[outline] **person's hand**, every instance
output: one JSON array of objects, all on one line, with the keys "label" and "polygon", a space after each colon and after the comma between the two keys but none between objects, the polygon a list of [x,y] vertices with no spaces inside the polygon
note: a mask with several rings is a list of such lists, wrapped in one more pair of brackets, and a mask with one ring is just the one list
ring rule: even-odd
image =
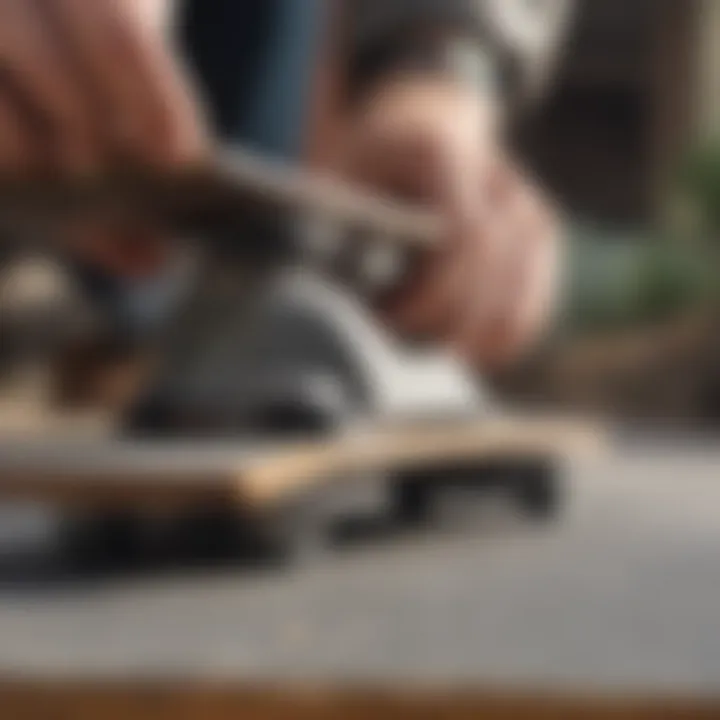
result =
[{"label": "person's hand", "polygon": [[384,300],[381,310],[392,326],[404,333],[446,342],[471,360],[486,367],[497,367],[520,356],[538,337],[552,311],[557,288],[560,256],[558,224],[551,208],[536,186],[504,155],[496,131],[497,121],[492,103],[481,101],[477,93],[448,81],[418,78],[389,82],[369,99],[354,117],[345,146],[345,167],[351,178],[404,200],[428,204],[443,214],[450,230],[436,251],[429,252],[392,296]]},{"label": "person's hand", "polygon": [[[168,169],[197,160],[203,152],[205,140],[198,109],[168,46],[161,26],[162,15],[171,0],[0,0],[0,177],[7,182],[16,177],[90,177],[134,166]],[[92,224],[70,234],[74,251],[110,266],[133,262],[146,251],[158,254],[150,237],[129,238],[139,232],[101,232],[102,224]]]},{"label": "person's hand", "polygon": [[188,89],[165,44],[165,38],[158,25],[158,3],[125,0],[0,0],[0,173],[88,173],[118,162],[166,165],[193,159],[202,147],[201,125]]}]

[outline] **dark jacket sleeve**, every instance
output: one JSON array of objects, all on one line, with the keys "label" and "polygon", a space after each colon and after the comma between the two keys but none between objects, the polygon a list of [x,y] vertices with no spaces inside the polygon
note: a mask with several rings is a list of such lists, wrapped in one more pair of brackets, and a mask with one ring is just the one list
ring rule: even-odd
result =
[{"label": "dark jacket sleeve", "polygon": [[438,28],[473,39],[492,53],[506,81],[514,85],[509,89],[512,94],[533,92],[549,73],[563,36],[574,0],[545,0],[541,3],[532,3],[525,0],[345,0],[346,20],[351,50],[350,57],[350,83],[361,85],[380,73],[395,56],[398,46],[407,41],[416,29]]}]

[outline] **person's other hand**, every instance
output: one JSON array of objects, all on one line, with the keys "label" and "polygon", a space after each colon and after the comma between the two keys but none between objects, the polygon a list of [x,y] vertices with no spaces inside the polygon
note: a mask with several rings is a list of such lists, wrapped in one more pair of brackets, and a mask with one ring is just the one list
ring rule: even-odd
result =
[{"label": "person's other hand", "polygon": [[[199,159],[206,143],[199,112],[184,77],[166,43],[161,20],[171,0],[0,0],[0,177],[9,182],[16,177],[85,177],[135,166],[168,169]],[[74,251],[110,266],[135,262],[145,249],[157,253],[149,238],[131,238],[129,233],[102,233],[102,223],[89,225],[71,234]]]},{"label": "person's other hand", "polygon": [[443,242],[416,265],[405,282],[383,302],[382,311],[393,327],[404,333],[446,342],[472,361],[486,367],[498,367],[518,357],[537,339],[552,311],[557,290],[560,260],[559,226],[552,209],[533,182],[504,155],[496,130],[497,121],[493,104],[483,102],[473,90],[446,81],[420,78],[389,82],[377,92],[354,114],[346,144],[345,167],[353,179],[407,201],[429,204],[445,216],[449,230]]}]

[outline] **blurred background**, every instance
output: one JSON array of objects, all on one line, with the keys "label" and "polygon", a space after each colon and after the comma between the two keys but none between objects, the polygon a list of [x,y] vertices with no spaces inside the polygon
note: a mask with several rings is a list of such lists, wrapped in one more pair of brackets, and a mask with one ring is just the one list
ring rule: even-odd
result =
[{"label": "blurred background", "polygon": [[713,0],[658,2],[651,0],[583,0],[557,82],[548,100],[524,128],[522,141],[539,174],[560,200],[569,217],[570,250],[566,313],[562,326],[545,356],[512,378],[511,388],[571,405],[608,410],[619,416],[707,424],[720,422],[720,380],[717,320],[720,200],[720,4]]}]

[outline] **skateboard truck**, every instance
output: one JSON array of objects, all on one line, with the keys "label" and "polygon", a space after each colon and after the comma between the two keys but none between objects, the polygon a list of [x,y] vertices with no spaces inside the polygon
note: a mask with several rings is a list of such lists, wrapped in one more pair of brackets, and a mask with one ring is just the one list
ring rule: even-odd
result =
[{"label": "skateboard truck", "polygon": [[[430,247],[441,231],[440,219],[427,213],[401,209],[378,198],[291,171],[274,172],[272,167],[244,159],[237,166],[253,191],[295,213],[296,222],[292,230],[301,247],[289,264],[272,272],[248,292],[226,267],[227,245],[220,249],[221,263],[207,267],[198,287],[166,339],[155,381],[127,419],[126,430],[140,437],[235,437],[289,441],[311,437],[328,440],[352,436],[367,428],[421,427],[425,424],[475,422],[494,411],[488,392],[472,371],[448,352],[402,342],[379,325],[361,296],[392,276],[392,265],[401,265],[403,258],[385,258],[385,273],[373,274],[376,264],[363,273],[363,263],[387,251],[411,252]],[[419,519],[429,511],[440,468],[428,472],[421,461],[413,473],[399,472],[391,486],[396,513],[406,519]],[[470,462],[475,475],[459,463],[450,463],[444,485],[450,485],[450,475],[463,484],[487,484],[489,476],[476,462]]]},{"label": "skateboard truck", "polygon": [[[155,376],[159,379],[125,425],[137,431],[175,433],[179,431],[217,433],[255,430],[264,425],[286,425],[294,413],[299,430],[345,424],[353,418],[376,421],[466,415],[486,409],[487,398],[470,371],[448,354],[402,343],[382,329],[360,299],[393,282],[413,253],[432,248],[441,238],[443,222],[434,214],[401,206],[319,174],[313,175],[233,149],[219,154],[211,163],[171,176],[135,174],[87,184],[49,184],[0,188],[0,220],[16,217],[51,223],[88,207],[151,219],[174,227],[184,236],[202,236],[203,265],[192,293],[157,343],[161,360]],[[282,419],[270,419],[271,406]]]}]

